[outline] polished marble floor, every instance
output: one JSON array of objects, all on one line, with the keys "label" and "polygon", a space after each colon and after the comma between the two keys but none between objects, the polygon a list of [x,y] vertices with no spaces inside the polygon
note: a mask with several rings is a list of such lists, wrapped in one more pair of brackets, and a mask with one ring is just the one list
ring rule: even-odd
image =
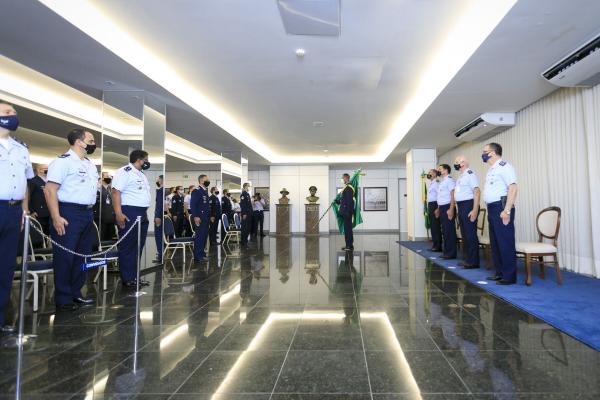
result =
[{"label": "polished marble floor", "polygon": [[[145,277],[151,284],[142,297],[131,297],[132,291],[121,287],[117,274],[109,274],[109,291],[103,292],[90,282],[86,287],[87,294],[97,299],[97,305],[73,312],[55,313],[51,299],[52,285],[45,286],[40,312],[26,314],[26,332],[38,335],[20,351],[6,346],[0,347],[0,398],[47,399],[516,399],[600,399],[600,354],[539,320],[472,285],[397,244],[398,235],[357,235],[354,253],[341,252],[343,238],[336,236],[309,238],[263,238],[238,255],[236,248],[211,250],[208,264],[183,263],[179,255],[162,267],[146,270]],[[552,307],[552,299],[539,299]]]}]

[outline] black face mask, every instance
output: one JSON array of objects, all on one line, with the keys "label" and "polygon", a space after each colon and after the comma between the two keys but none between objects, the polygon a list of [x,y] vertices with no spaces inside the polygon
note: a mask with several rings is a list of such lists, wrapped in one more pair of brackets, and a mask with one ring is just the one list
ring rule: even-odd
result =
[{"label": "black face mask", "polygon": [[453,165],[455,170],[458,171],[460,170],[461,166],[460,164],[455,164]]},{"label": "black face mask", "polygon": [[110,178],[104,178],[103,180],[105,184],[109,185],[110,183],[111,185],[112,179]]},{"label": "black face mask", "polygon": [[43,171],[43,175],[47,175],[48,171],[47,169]]},{"label": "black face mask", "polygon": [[430,174],[428,174],[427,177],[427,179],[431,179],[429,180],[433,179],[433,176]]},{"label": "black face mask", "polygon": [[439,177],[441,176],[441,172],[440,171],[436,171],[436,176]]},{"label": "black face mask", "polygon": [[144,161],[144,162],[141,167],[142,170],[147,170],[149,169],[151,165],[149,161]]},{"label": "black face mask", "polygon": [[156,186],[160,188],[161,186],[159,182],[156,182]]},{"label": "black face mask", "polygon": [[217,191],[213,194],[218,195],[221,193],[218,191]]},{"label": "black face mask", "polygon": [[210,181],[208,180],[206,181],[204,181],[203,186],[206,187],[206,188],[210,186]]},{"label": "black face mask", "polygon": [[85,144],[87,145],[85,149],[86,153],[89,155],[93,154],[95,151],[97,147],[96,144]]}]

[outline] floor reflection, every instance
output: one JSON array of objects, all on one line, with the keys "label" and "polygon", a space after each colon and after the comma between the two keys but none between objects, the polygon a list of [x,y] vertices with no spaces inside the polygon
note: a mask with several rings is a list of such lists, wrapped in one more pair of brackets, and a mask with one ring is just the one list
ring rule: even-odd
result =
[{"label": "floor reflection", "polygon": [[[120,285],[118,274],[109,274],[109,291],[103,292],[90,282],[86,292],[97,299],[96,305],[70,313],[55,313],[52,303],[45,295],[39,312],[26,314],[26,329],[39,335],[20,352],[10,347],[0,347],[0,398],[88,398],[169,398],[174,394],[204,399],[289,398],[458,398],[480,394],[485,398],[520,398],[528,394],[536,398],[595,398],[600,394],[599,353],[526,313],[476,287],[397,244],[398,235],[356,235],[355,252],[342,252],[343,238],[338,236],[295,238],[270,237],[251,243],[250,250],[238,252],[234,244],[228,249],[212,248],[208,263],[199,264],[174,258],[159,268],[147,270],[144,277],[152,283],[138,299]],[[45,290],[52,293],[51,282]]]}]

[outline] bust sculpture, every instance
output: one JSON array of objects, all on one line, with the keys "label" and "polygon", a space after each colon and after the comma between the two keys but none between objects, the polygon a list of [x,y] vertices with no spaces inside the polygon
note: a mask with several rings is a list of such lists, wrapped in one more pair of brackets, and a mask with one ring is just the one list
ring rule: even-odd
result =
[{"label": "bust sculpture", "polygon": [[289,204],[289,199],[287,196],[289,193],[286,188],[283,188],[280,192],[280,193],[282,196],[279,200],[279,204]]},{"label": "bust sculpture", "polygon": [[309,190],[310,196],[306,197],[306,201],[307,200],[309,204],[316,204],[319,199],[320,198],[316,196],[317,189],[316,186],[310,186]]}]

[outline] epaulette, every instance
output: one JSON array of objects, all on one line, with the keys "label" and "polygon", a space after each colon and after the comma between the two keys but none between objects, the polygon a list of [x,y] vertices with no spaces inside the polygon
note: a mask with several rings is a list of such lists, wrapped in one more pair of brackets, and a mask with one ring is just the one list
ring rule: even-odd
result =
[{"label": "epaulette", "polygon": [[127,166],[123,169],[126,171],[130,171],[132,169],[131,166]]},{"label": "epaulette", "polygon": [[70,154],[68,153],[64,153],[66,154],[63,154],[57,157],[60,158],[66,158],[70,157]]},{"label": "epaulette", "polygon": [[26,148],[28,148],[28,145],[24,142],[19,139],[15,138],[13,138],[17,143],[25,147]]},{"label": "epaulette", "polygon": [[352,190],[354,194],[356,191],[354,187],[349,183],[348,182],[347,187],[350,187]]},{"label": "epaulette", "polygon": [[471,170],[466,171],[469,173],[467,174],[473,174],[473,171]]},{"label": "epaulette", "polygon": [[500,161],[499,165],[501,166],[505,166],[507,164],[506,161]]}]

